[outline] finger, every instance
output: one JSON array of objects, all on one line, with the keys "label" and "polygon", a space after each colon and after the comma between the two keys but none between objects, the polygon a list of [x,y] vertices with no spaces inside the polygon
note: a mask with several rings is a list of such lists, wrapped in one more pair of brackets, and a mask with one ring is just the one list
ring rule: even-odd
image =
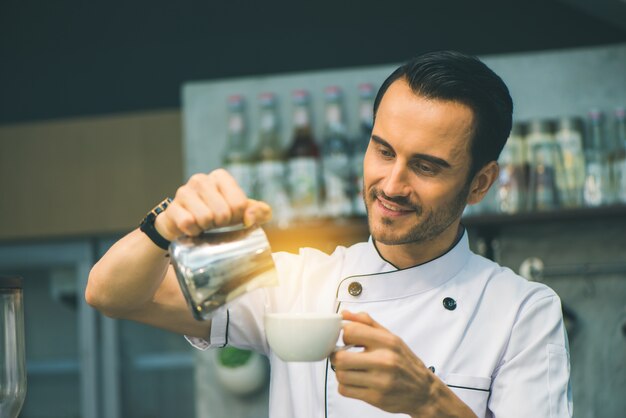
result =
[{"label": "finger", "polygon": [[[173,202],[177,204],[192,215],[193,221],[185,217],[179,220],[186,222],[178,227],[188,234],[196,235],[208,229],[215,227],[218,223],[215,213],[215,207],[219,207],[219,198],[218,193],[214,191],[213,206],[210,206],[202,197],[200,193],[203,189],[207,189],[211,188],[210,183],[206,182],[207,176],[194,175],[187,184],[178,189]],[[178,223],[179,219],[175,219]]]},{"label": "finger", "polygon": [[380,370],[387,370],[393,367],[397,358],[393,353],[387,350],[376,349],[371,351],[355,352],[336,352],[331,359],[331,361],[336,371],[357,371],[368,372]]},{"label": "finger", "polygon": [[248,203],[245,212],[243,221],[245,226],[249,226],[255,224],[260,225],[267,222],[271,220],[272,216],[272,210],[270,206],[265,202],[259,201],[252,199],[248,199]]},{"label": "finger", "polygon": [[[179,193],[185,197],[185,202],[182,204],[189,209],[197,218],[198,223],[204,227],[204,229],[227,226],[240,221],[238,220],[233,221],[233,211],[219,187],[220,176],[213,173],[208,175],[202,174],[197,174],[191,177],[186,187],[181,188]],[[227,174],[223,169],[222,171]]]},{"label": "finger", "polygon": [[398,376],[394,373],[390,373],[379,369],[375,369],[366,371],[360,370],[338,370],[335,372],[338,383],[348,386],[362,388],[366,388],[378,391],[386,391],[394,387],[394,386],[399,380]]},{"label": "finger", "polygon": [[348,321],[357,322],[377,328],[386,329],[373,319],[370,315],[365,312],[354,313],[350,311],[344,310],[341,312],[343,319]]},{"label": "finger", "polygon": [[361,400],[368,402],[372,397],[372,392],[370,389],[358,386],[347,385],[343,384],[338,384],[338,391],[342,396],[355,399]]},{"label": "finger", "polygon": [[175,223],[169,215],[178,209],[172,209],[172,203],[167,207],[170,209],[170,213],[166,211],[160,215],[156,217],[155,222],[155,228],[159,234],[169,241],[172,241],[181,236],[186,234],[178,228]]},{"label": "finger", "polygon": [[[344,343],[349,344],[362,345],[366,347],[373,345],[381,346],[375,343],[381,343],[385,345],[397,343],[396,342],[393,334],[383,326],[377,322],[368,314],[364,312],[355,313],[345,310],[341,312],[344,320],[347,321],[344,326]],[[348,335],[346,341],[346,331]]]},{"label": "finger", "polygon": [[241,221],[233,217],[233,212],[229,204],[221,194],[217,193],[209,194],[205,192],[200,192],[199,197],[205,207],[210,208],[211,214],[212,227],[225,227]]},{"label": "finger", "polygon": [[349,321],[344,324],[343,329],[343,340],[346,345],[349,344],[364,347],[366,352],[379,348],[395,348],[402,342],[398,337],[383,327],[378,328],[370,325],[359,322]]},{"label": "finger", "polygon": [[233,223],[238,223],[243,222],[244,212],[248,205],[248,198],[231,174],[224,170],[217,170],[210,174],[214,179],[218,191],[221,195],[229,208],[231,213]]},{"label": "finger", "polygon": [[202,230],[197,224],[193,215],[179,203],[174,200],[170,204],[164,213],[156,218],[155,222],[160,221],[161,223],[169,233],[169,238],[174,239],[182,235],[194,236],[199,234]]},{"label": "finger", "polygon": [[372,374],[362,370],[345,370],[337,369],[335,373],[337,380],[340,384],[358,387],[365,388],[370,387],[370,383],[372,379]]},{"label": "finger", "polygon": [[193,216],[195,223],[200,230],[200,232],[216,227],[217,221],[213,208],[209,207],[202,197],[194,192],[186,196],[184,200],[180,201],[180,206],[187,210]]},{"label": "finger", "polygon": [[415,408],[415,401],[412,396],[405,408],[404,406],[398,404],[398,398],[396,393],[391,393],[374,389],[357,386],[338,384],[338,391],[342,396],[359,400],[366,402],[377,408],[393,413],[402,413]]}]

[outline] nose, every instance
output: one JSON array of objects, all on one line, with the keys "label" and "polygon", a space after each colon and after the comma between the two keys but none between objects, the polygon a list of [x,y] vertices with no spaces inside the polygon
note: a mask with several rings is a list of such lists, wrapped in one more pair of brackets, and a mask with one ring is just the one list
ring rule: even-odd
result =
[{"label": "nose", "polygon": [[391,168],[384,181],[382,191],[389,197],[400,196],[407,197],[410,193],[410,189],[408,181],[408,171],[404,164],[400,163],[400,161],[396,161]]}]

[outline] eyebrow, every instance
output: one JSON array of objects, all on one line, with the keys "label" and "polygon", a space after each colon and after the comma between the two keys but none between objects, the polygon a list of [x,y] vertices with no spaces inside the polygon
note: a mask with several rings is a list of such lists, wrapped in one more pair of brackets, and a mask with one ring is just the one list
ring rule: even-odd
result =
[{"label": "eyebrow", "polygon": [[[452,166],[445,160],[428,154],[416,153],[411,156],[411,159],[418,159],[425,160],[438,165],[445,168],[449,168]],[[372,135],[372,140],[378,144],[393,150],[393,147],[386,141],[380,137],[376,135]]]}]

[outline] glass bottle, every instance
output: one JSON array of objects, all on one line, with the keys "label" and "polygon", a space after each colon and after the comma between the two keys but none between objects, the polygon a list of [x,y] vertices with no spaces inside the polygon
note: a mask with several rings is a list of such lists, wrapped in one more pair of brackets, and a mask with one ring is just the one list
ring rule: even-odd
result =
[{"label": "glass bottle", "polygon": [[612,180],[615,199],[617,202],[626,203],[626,114],[626,109],[622,107],[615,109],[614,118],[615,118],[614,129],[614,137],[615,141],[612,162]]},{"label": "glass bottle", "polygon": [[276,96],[272,93],[262,93],[258,99],[260,110],[258,146],[254,155],[255,168],[254,197],[265,202],[272,206],[273,216],[272,221],[286,227],[291,217],[291,211],[285,178],[286,171],[285,156],[281,145]]},{"label": "glass bottle", "polygon": [[324,200],[324,214],[331,217],[346,217],[351,215],[352,211],[350,153],[350,146],[347,136],[347,128],[343,117],[342,92],[338,86],[331,86],[325,89],[325,123],[324,136],[322,144],[322,165]]},{"label": "glass bottle", "polygon": [[557,186],[557,176],[563,169],[559,170],[559,165],[560,151],[556,142],[551,132],[549,120],[532,120],[529,124],[528,133],[526,138],[530,159],[529,199],[530,203],[529,209],[535,211],[541,211],[554,209],[559,206],[559,196]]},{"label": "glass bottle", "polygon": [[607,168],[607,160],[605,138],[602,113],[597,110],[591,110],[588,115],[587,121],[588,125],[588,142],[586,145],[585,154],[586,170],[583,194],[584,205],[593,207],[602,205],[608,202],[609,180],[609,171]]},{"label": "glass bottle", "polygon": [[496,196],[498,211],[503,213],[512,214],[517,213],[523,210],[525,206],[525,200],[526,186],[524,169],[524,140],[522,130],[522,125],[519,123],[514,123],[509,137],[506,144],[501,153],[498,161],[500,166],[499,178],[496,184]]},{"label": "glass bottle", "polygon": [[559,119],[555,134],[555,138],[560,148],[563,164],[563,176],[557,177],[561,200],[562,205],[569,208],[582,206],[585,177],[585,161],[583,144],[582,123],[581,119],[576,117],[564,117]]},{"label": "glass bottle", "polygon": [[309,93],[305,90],[297,90],[292,94],[293,104],[293,138],[287,152],[288,179],[291,205],[293,209],[295,218],[304,219],[319,217],[320,207],[320,155],[318,146],[313,136],[311,123],[310,100]]},{"label": "glass bottle", "polygon": [[253,168],[248,143],[247,129],[244,111],[244,98],[240,95],[233,95],[228,98],[228,113],[227,144],[222,157],[222,163],[224,167],[235,179],[247,196],[252,196],[253,190]]},{"label": "glass bottle", "polygon": [[366,215],[366,209],[363,197],[363,162],[366,151],[370,141],[373,124],[373,104],[375,95],[373,85],[369,83],[363,83],[358,86],[359,98],[359,133],[353,141],[353,147],[351,160],[351,164],[353,176],[353,210],[355,215]]},{"label": "glass bottle", "polygon": [[5,418],[17,418],[23,405],[26,393],[27,382],[25,358],[24,316],[23,303],[23,291],[22,278],[16,277],[0,276],[0,417]]}]

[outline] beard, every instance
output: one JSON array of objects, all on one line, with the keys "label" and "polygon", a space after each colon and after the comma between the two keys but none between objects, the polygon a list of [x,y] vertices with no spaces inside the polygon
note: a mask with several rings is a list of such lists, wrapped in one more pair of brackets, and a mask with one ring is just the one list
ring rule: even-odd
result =
[{"label": "beard", "polygon": [[[425,212],[423,207],[415,202],[411,202],[409,198],[400,196],[396,197],[389,197],[376,187],[372,187],[363,197],[367,213],[370,232],[374,240],[386,245],[398,245],[431,241],[451,226],[462,214],[467,202],[471,181],[467,181],[463,188],[449,201],[438,207],[432,208]],[[380,217],[380,225],[375,225],[370,213],[371,206],[375,203],[379,195],[387,200],[408,209],[413,210],[414,221],[407,231],[405,226],[398,224],[398,220],[390,217]],[[402,219],[402,223],[407,221]]]}]

